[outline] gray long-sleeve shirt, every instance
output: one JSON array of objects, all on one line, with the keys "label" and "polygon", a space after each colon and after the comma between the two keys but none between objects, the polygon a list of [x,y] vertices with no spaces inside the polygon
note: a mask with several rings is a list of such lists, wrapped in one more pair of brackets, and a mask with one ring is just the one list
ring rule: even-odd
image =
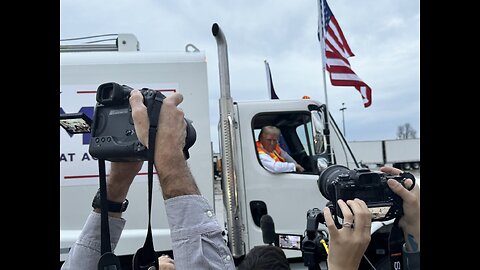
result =
[{"label": "gray long-sleeve shirt", "polygon": [[[205,198],[199,195],[186,195],[172,198],[165,201],[167,216],[170,228],[176,270],[189,269],[235,269],[233,258],[222,236],[222,230],[215,216],[213,209]],[[101,229],[100,231],[101,218],[100,214],[92,211],[88,218],[80,235],[76,242],[72,247],[65,262],[62,267],[62,270],[96,270],[98,261],[100,257],[101,237]],[[109,222],[112,251],[116,247],[125,224],[126,220],[110,217]]]}]

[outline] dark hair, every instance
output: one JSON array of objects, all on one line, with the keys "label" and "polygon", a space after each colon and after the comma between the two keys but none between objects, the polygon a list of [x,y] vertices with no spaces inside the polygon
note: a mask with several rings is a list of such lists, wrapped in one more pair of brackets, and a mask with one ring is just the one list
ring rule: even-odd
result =
[{"label": "dark hair", "polygon": [[266,245],[264,246],[256,246],[252,249],[248,253],[237,269],[238,270],[291,270],[289,263],[283,250],[275,246]]}]

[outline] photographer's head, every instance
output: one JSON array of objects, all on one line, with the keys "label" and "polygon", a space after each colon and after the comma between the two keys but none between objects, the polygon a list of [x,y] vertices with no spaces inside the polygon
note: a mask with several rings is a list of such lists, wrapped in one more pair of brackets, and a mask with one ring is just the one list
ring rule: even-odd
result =
[{"label": "photographer's head", "polygon": [[240,270],[291,270],[290,266],[285,254],[282,249],[275,246],[267,245],[265,246],[256,246],[250,250],[242,262],[237,269]]}]

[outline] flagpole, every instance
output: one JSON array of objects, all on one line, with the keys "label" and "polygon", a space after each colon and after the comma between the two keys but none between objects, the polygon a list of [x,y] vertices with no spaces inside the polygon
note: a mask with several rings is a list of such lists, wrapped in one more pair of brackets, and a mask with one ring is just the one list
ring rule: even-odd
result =
[{"label": "flagpole", "polygon": [[328,109],[328,97],[327,93],[326,76],[326,57],[325,52],[326,54],[325,46],[326,48],[324,36],[325,34],[325,24],[321,22],[325,22],[324,13],[324,9],[323,2],[322,0],[318,0],[317,2],[319,6],[319,9],[320,13],[318,17],[319,22],[317,24],[322,26],[322,31],[317,33],[321,33],[321,36],[318,36],[321,45],[322,57],[322,63],[323,83],[324,86],[325,104]]},{"label": "flagpole", "polygon": [[320,32],[320,27],[318,27],[317,31],[317,35],[319,39],[321,47],[322,61],[322,71],[325,100],[325,114],[326,120],[325,129],[325,133],[327,144],[327,150],[330,156],[330,161],[334,160],[333,159],[333,155],[332,150],[330,144],[330,133],[329,128],[330,116],[328,102],[327,88],[326,79],[326,52],[325,37],[324,39],[326,29],[325,28],[325,24],[324,9],[323,0],[317,0],[319,12],[318,21],[318,26],[320,26],[322,27]]}]

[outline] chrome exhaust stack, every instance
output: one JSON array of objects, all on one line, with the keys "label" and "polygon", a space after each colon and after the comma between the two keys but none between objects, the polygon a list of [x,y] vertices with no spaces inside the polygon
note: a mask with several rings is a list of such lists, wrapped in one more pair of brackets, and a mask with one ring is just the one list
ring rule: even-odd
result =
[{"label": "chrome exhaust stack", "polygon": [[241,218],[238,194],[238,182],[236,177],[238,168],[235,167],[235,162],[237,155],[236,151],[235,128],[233,113],[233,101],[231,97],[230,90],[227,43],[224,35],[218,24],[214,23],[212,27],[212,32],[217,42],[219,69],[220,87],[221,95],[219,100],[220,112],[220,121],[219,126],[221,137],[221,151],[223,160],[222,165],[222,183],[227,192],[223,191],[223,200],[225,205],[227,216],[227,220],[228,240],[232,254],[237,259],[245,254],[245,247],[243,239]]}]

